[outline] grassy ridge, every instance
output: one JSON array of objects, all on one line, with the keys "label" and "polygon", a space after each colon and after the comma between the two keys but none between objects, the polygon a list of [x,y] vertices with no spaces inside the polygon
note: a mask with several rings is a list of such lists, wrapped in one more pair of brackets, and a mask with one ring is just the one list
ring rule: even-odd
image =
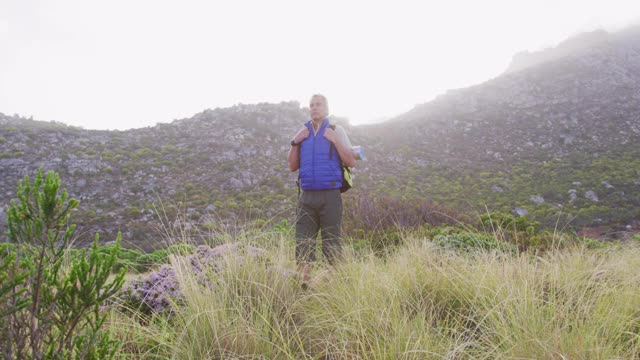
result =
[{"label": "grassy ridge", "polygon": [[[213,287],[205,288],[197,284],[187,265],[177,257],[172,261],[185,295],[184,305],[172,316],[150,317],[112,310],[109,329],[123,341],[120,358],[217,359],[221,358],[324,359],[527,358],[638,358],[640,351],[640,246],[630,243],[599,249],[589,249],[578,246],[534,256],[527,253],[508,255],[498,252],[460,253],[444,250],[425,238],[406,236],[404,247],[385,258],[347,249],[346,259],[337,269],[315,268],[311,289],[303,290],[290,269],[294,269],[291,240],[281,234],[273,234],[268,261],[226,257],[220,272],[211,275]],[[262,244],[266,243],[264,236],[259,239]]]}]

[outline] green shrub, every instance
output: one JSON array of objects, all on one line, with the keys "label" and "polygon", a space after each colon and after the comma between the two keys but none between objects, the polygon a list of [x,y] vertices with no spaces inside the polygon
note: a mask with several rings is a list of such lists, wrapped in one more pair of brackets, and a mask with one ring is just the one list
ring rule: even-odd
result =
[{"label": "green shrub", "polygon": [[196,250],[196,246],[192,244],[184,243],[178,243],[180,244],[175,244],[171,245],[166,249],[168,253],[172,255],[176,255],[180,256],[189,255],[195,252]]},{"label": "green shrub", "polygon": [[274,232],[285,234],[289,234],[293,232],[294,228],[289,222],[288,219],[282,219],[279,223],[275,224],[273,228]]},{"label": "green shrub", "polygon": [[387,254],[393,252],[399,245],[403,244],[403,238],[402,229],[396,228],[391,228],[387,229],[383,229],[370,231],[367,235],[365,239],[369,242],[370,248],[374,253],[381,255]]},{"label": "green shrub", "polygon": [[457,233],[436,235],[433,240],[438,245],[446,249],[460,250],[465,251],[488,251],[495,250],[503,252],[511,253],[516,251],[516,247],[512,244],[500,241],[494,236],[490,234],[470,232],[465,231]]},{"label": "green shrub", "polygon": [[578,243],[582,244],[588,248],[589,249],[599,249],[607,247],[607,243],[596,239],[584,237],[585,238],[578,238]]},{"label": "green shrub", "polygon": [[111,339],[108,332],[102,332],[101,328],[106,318],[100,309],[122,286],[124,279],[124,270],[111,279],[111,271],[116,261],[120,246],[120,235],[115,245],[108,254],[100,253],[97,234],[91,250],[68,251],[69,242],[76,226],[68,224],[70,211],[79,205],[76,199],[67,199],[66,190],[59,194],[60,180],[57,173],[49,172],[45,180],[41,168],[32,184],[28,176],[19,183],[17,195],[19,203],[12,201],[7,213],[9,230],[6,234],[11,245],[3,245],[1,249],[0,268],[0,316],[0,347],[3,358],[20,359],[97,359],[112,358],[119,347],[118,341]]},{"label": "green shrub", "polygon": [[481,215],[479,222],[479,227],[486,231],[490,231],[495,232],[504,230],[518,232],[524,232],[530,235],[537,234],[541,223],[530,220],[525,217],[515,217],[509,214],[496,212],[494,213],[489,213]]},{"label": "green shrub", "polygon": [[447,235],[459,233],[465,231],[463,228],[459,227],[450,226],[444,225],[446,226],[440,226],[432,228],[429,232],[429,237],[433,239],[434,238],[439,235]]},{"label": "green shrub", "polygon": [[[2,304],[0,311],[0,334],[4,335],[8,326],[7,317],[16,312],[21,311],[31,303],[30,299],[22,296],[26,289],[24,286],[27,274],[26,272],[16,272],[27,263],[23,262],[17,261],[17,256],[14,244],[8,243],[2,243],[0,246],[0,304]],[[18,294],[12,294],[13,289],[18,289]],[[6,359],[8,353],[3,351]],[[14,299],[18,300],[16,302],[12,301]],[[3,342],[0,339],[0,344]]]},{"label": "green shrub", "polygon": [[378,196],[366,193],[361,193],[356,197],[348,196],[345,200],[343,223],[343,234],[353,238],[358,245],[364,240],[376,254],[387,254],[394,251],[402,243],[407,232],[418,231],[424,232],[424,229],[429,229],[433,226],[448,225],[452,226],[469,221],[467,216],[454,210],[443,207],[426,200],[405,198],[397,198],[389,196]]},{"label": "green shrub", "polygon": [[169,252],[165,249],[159,249],[161,250],[156,250],[151,253],[141,255],[138,259],[138,263],[140,267],[146,271],[152,268],[152,267],[161,265],[167,263],[169,258]]},{"label": "green shrub", "polygon": [[146,271],[153,267],[168,263],[169,261],[169,257],[172,255],[182,256],[191,254],[195,252],[196,248],[194,245],[190,244],[183,243],[181,244],[175,244],[170,246],[165,249],[156,250],[151,253],[143,254],[139,256],[137,260],[138,266]]},{"label": "green shrub", "polygon": [[[121,248],[119,252],[117,261],[113,268],[113,272],[116,273],[120,271],[120,269],[125,269],[125,271],[133,271],[140,272],[145,270],[143,266],[141,266],[139,262],[139,258],[145,254],[139,250],[133,249],[129,249]],[[100,246],[99,250],[101,254],[107,254],[111,253],[116,246],[116,244],[112,244],[108,245]]]}]

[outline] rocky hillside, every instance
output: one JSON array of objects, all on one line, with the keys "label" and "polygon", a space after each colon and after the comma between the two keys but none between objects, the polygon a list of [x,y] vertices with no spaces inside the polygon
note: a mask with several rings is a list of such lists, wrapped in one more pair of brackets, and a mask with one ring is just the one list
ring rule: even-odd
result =
[{"label": "rocky hillside", "polygon": [[0,203],[4,209],[15,195],[17,181],[27,175],[33,176],[39,167],[60,172],[64,184],[72,196],[81,200],[80,211],[74,217],[85,232],[115,235],[118,230],[123,232],[124,239],[136,242],[152,242],[159,236],[149,225],[158,222],[158,209],[162,213],[169,208],[166,220],[174,220],[176,215],[184,215],[195,222],[203,224],[219,222],[221,217],[228,221],[230,217],[238,221],[291,215],[294,176],[289,174],[286,163],[290,137],[307,118],[297,102],[276,104],[242,105],[226,109],[207,110],[190,118],[152,127],[127,131],[92,131],[51,123],[33,121],[16,117],[0,116]]},{"label": "rocky hillside", "polygon": [[[556,218],[562,224],[569,220],[581,224],[615,221],[637,217],[640,203],[640,112],[640,37],[638,32],[626,31],[623,36],[594,33],[597,38],[578,46],[573,42],[561,44],[569,49],[550,49],[551,54],[537,54],[529,65],[518,71],[514,70],[477,86],[451,91],[431,102],[417,106],[405,115],[382,125],[368,127],[368,132],[406,149],[400,158],[410,168],[401,174],[424,187],[415,186],[418,193],[427,194],[437,192],[444,200],[460,205],[481,201],[493,208],[521,213],[538,212],[538,218]],[[445,194],[431,188],[443,182],[449,182]],[[448,177],[440,177],[444,171]]]},{"label": "rocky hillside", "polygon": [[[431,152],[436,151],[439,158],[460,158],[478,161],[536,160],[563,157],[573,153],[601,153],[615,147],[634,144],[640,134],[640,52],[607,41],[596,46],[517,72],[512,72],[477,86],[451,91],[431,102],[417,107],[394,122],[395,136],[404,137],[408,135],[421,140]],[[386,134],[389,124],[379,127]]]},{"label": "rocky hillside", "polygon": [[[581,226],[613,223],[634,226],[640,204],[640,76],[640,35],[631,30],[618,34],[595,33],[590,40],[570,41],[527,60],[520,55],[505,74],[477,86],[452,91],[395,119],[369,126],[347,127],[354,144],[365,146],[369,160],[358,164],[355,174],[357,187],[348,194],[354,197],[366,192],[409,198],[423,198],[469,212],[500,211],[531,217],[550,226]],[[240,105],[231,108],[208,110],[186,119],[130,131],[94,131],[0,114],[0,227],[5,225],[7,203],[14,197],[18,179],[35,173],[38,167],[58,171],[71,195],[81,200],[80,210],[73,216],[84,235],[81,240],[87,241],[98,231],[106,242],[122,230],[125,240],[148,249],[158,242],[158,211],[170,225],[179,213],[189,225],[212,231],[220,224],[231,225],[245,221],[293,218],[296,194],[295,175],[288,172],[286,161],[289,140],[307,118],[307,111],[294,101],[277,104]]]}]

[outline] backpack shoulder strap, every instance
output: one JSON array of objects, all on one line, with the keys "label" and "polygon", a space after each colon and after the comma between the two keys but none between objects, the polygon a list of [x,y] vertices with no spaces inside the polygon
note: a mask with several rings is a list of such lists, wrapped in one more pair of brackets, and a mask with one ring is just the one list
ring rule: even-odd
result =
[{"label": "backpack shoulder strap", "polygon": [[[333,154],[335,146],[332,142],[330,146],[329,159],[332,160],[333,158]],[[335,131],[337,125],[331,124],[327,126]],[[337,153],[337,149],[335,149],[336,154]],[[339,154],[338,155],[339,157]]]}]

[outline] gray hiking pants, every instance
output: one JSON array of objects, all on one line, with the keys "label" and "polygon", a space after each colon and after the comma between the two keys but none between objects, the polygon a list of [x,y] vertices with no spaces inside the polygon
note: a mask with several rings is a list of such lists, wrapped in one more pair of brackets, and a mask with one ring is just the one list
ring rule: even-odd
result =
[{"label": "gray hiking pants", "polygon": [[339,259],[341,252],[341,243],[340,236],[341,220],[343,210],[340,189],[335,189],[331,190],[305,191],[304,190],[298,201],[298,205],[296,221],[296,238],[295,255],[298,263],[315,262],[316,240],[319,231],[321,233],[322,241],[322,251],[325,259],[332,265]]}]

